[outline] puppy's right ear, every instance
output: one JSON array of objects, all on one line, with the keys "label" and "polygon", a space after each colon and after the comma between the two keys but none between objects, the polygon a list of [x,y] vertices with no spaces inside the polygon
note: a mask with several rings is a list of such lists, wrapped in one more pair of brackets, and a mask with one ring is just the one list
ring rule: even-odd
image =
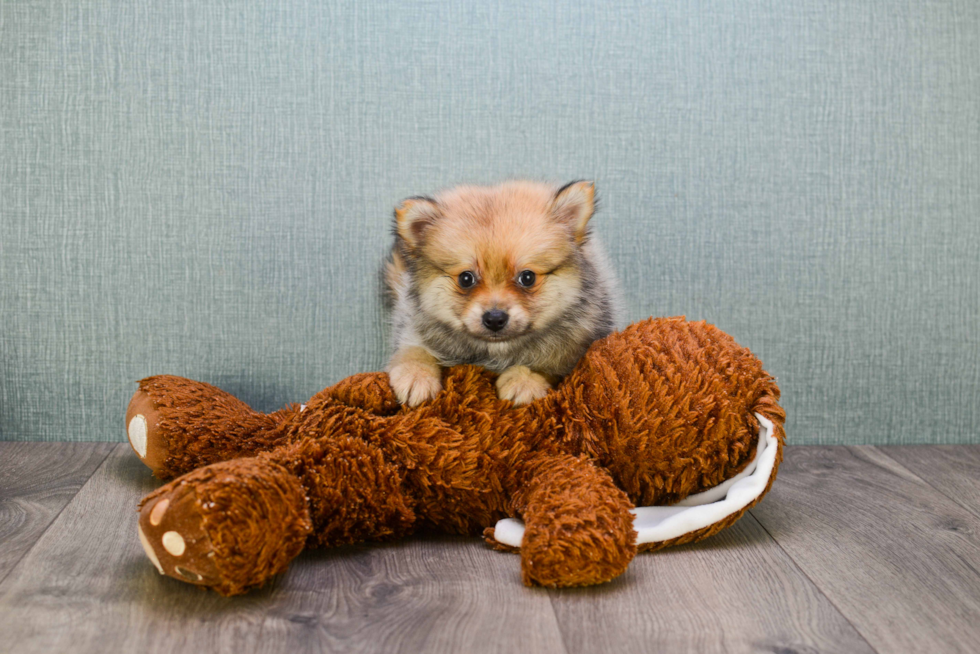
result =
[{"label": "puppy's right ear", "polygon": [[410,248],[416,248],[421,245],[425,232],[441,215],[440,208],[434,199],[424,196],[416,196],[404,200],[395,210],[396,232]]}]

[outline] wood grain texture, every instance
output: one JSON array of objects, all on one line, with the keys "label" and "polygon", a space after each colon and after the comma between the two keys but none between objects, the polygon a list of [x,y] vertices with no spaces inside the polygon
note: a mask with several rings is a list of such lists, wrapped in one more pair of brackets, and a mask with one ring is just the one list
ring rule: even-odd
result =
[{"label": "wood grain texture", "polygon": [[623,577],[604,586],[581,589],[565,589],[554,592],[553,603],[569,652],[804,652],[823,651],[870,652],[874,651],[749,514],[731,528],[697,544],[639,555]]},{"label": "wood grain texture", "polygon": [[980,652],[980,520],[879,450],[871,447],[789,448],[772,493],[753,512],[762,525],[867,640],[880,652]]},{"label": "wood grain texture", "polygon": [[[0,540],[0,561],[30,541],[0,585],[0,650],[22,652],[190,651],[309,652],[511,652],[669,651],[856,652],[979,651],[980,639],[980,518],[956,502],[972,503],[975,448],[788,448],[773,491],[737,525],[699,544],[638,556],[624,576],[605,586],[555,591],[521,586],[518,557],[488,550],[478,539],[432,537],[306,553],[268,587],[229,600],[158,575],[143,554],[135,534],[137,500],[158,484],[125,445],[0,444],[0,506],[30,507],[12,515],[17,526]],[[85,483],[86,469],[96,467],[110,447],[111,453]],[[907,460],[930,484],[896,461]],[[60,513],[53,509],[59,498],[68,503]]]},{"label": "wood grain texture", "polygon": [[895,460],[952,500],[980,517],[980,446],[972,445],[953,445],[951,446],[906,446],[881,448],[885,454]]},{"label": "wood grain texture", "polygon": [[0,582],[4,579],[103,461],[114,446],[107,443],[56,443],[0,442]]},{"label": "wood grain texture", "polygon": [[518,559],[488,550],[479,539],[414,539],[391,544],[312,552],[301,557],[287,574],[259,591],[229,600],[159,575],[144,556],[136,536],[136,505],[139,498],[158,484],[125,445],[119,445],[0,588],[0,635],[16,652],[195,651],[220,652],[391,652],[445,651],[506,652],[519,651],[564,652],[562,641],[547,593],[527,591],[520,583]]}]

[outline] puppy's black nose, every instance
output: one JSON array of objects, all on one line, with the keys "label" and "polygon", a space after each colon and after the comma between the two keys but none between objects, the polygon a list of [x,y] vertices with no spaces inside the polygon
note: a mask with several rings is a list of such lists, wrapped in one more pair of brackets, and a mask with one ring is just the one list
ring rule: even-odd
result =
[{"label": "puppy's black nose", "polygon": [[508,321],[509,317],[505,311],[498,309],[492,309],[492,310],[485,312],[482,317],[482,324],[488,329],[495,332],[499,331],[505,327]]}]

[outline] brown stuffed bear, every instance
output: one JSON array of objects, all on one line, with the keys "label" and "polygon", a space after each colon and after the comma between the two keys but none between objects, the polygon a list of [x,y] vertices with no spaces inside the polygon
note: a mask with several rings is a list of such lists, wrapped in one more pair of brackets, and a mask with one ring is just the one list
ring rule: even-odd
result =
[{"label": "brown stuffed bear", "polygon": [[279,574],[306,545],[325,547],[355,542],[399,538],[420,530],[484,536],[499,549],[520,550],[523,581],[528,585],[572,586],[602,583],[623,573],[636,552],[699,540],[733,523],[765,494],[775,477],[785,436],[778,387],[752,354],[714,326],[680,319],[645,320],[595,343],[572,372],[546,397],[519,409],[496,397],[493,374],[471,365],[445,370],[444,390],[433,400],[413,409],[398,405],[383,373],[357,374],[317,394],[306,404],[263,415],[211,385],[169,376],[142,379],[126,414],[127,431],[134,450],[159,478],[177,478],[147,496],[140,505],[139,535],[147,554],[161,573],[232,596]]}]

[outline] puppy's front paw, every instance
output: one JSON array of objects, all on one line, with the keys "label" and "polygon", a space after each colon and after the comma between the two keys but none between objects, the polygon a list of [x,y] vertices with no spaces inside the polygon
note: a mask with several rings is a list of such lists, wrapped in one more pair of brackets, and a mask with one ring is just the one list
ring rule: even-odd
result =
[{"label": "puppy's front paw", "polygon": [[440,369],[438,365],[414,359],[407,359],[396,364],[389,371],[390,384],[399,402],[412,407],[434,398],[442,390]]},{"label": "puppy's front paw", "polygon": [[501,399],[508,400],[519,406],[527,404],[545,396],[551,388],[549,381],[542,375],[525,366],[512,366],[503,372],[498,378],[496,384],[498,395]]}]

